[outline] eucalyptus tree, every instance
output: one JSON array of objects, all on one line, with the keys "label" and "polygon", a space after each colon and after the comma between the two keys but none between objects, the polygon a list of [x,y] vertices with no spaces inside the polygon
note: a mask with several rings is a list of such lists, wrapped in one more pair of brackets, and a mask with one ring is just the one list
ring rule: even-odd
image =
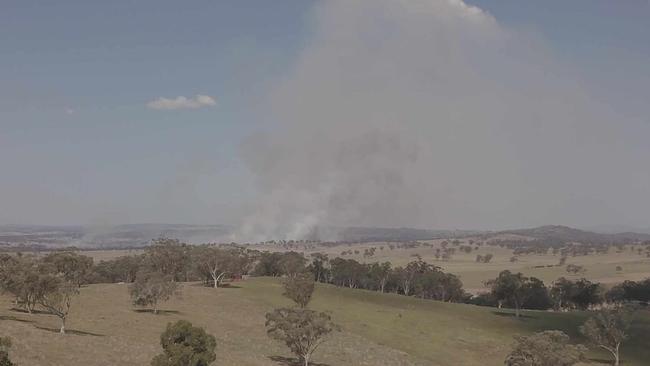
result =
[{"label": "eucalyptus tree", "polygon": [[553,330],[540,332],[529,336],[519,336],[515,337],[516,343],[514,348],[505,361],[505,366],[572,366],[584,360],[586,349],[583,345],[571,345],[569,337],[564,332]]},{"label": "eucalyptus tree", "polygon": [[60,331],[61,334],[65,334],[65,327],[71,307],[72,299],[79,294],[79,288],[78,284],[61,278],[56,276],[50,276],[43,278],[42,283],[43,292],[39,298],[39,304],[50,313],[60,318],[61,322]]},{"label": "eucalyptus tree", "polygon": [[173,294],[177,293],[178,285],[173,279],[171,275],[166,275],[160,272],[152,271],[141,271],[136,275],[136,279],[129,287],[129,292],[134,305],[141,306],[152,306],[154,314],[158,314],[158,303],[169,300]]},{"label": "eucalyptus tree", "polygon": [[616,309],[600,311],[590,318],[579,328],[581,333],[587,338],[591,345],[605,350],[611,354],[613,358],[613,366],[619,366],[620,362],[620,347],[623,341],[628,338],[628,330],[630,326],[632,313],[629,309],[621,308]]},{"label": "eucalyptus tree", "polygon": [[296,355],[304,366],[309,366],[310,359],[314,353],[322,343],[326,341],[326,336],[333,332],[340,329],[332,320],[329,314],[302,308],[280,308],[266,314],[266,320],[267,334],[272,338],[284,342],[289,349]]}]

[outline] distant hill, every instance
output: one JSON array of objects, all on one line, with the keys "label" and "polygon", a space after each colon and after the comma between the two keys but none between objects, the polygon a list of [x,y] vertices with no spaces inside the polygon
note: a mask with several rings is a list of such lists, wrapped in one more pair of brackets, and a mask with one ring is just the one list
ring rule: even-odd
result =
[{"label": "distant hill", "polygon": [[610,244],[625,243],[641,241],[641,242],[650,240],[650,234],[626,232],[622,233],[607,234],[591,232],[560,225],[548,225],[534,228],[502,231],[498,234],[514,234],[539,239],[562,240],[560,241],[599,244]]},{"label": "distant hill", "polygon": [[478,234],[481,232],[475,231],[445,230],[432,230],[408,228],[387,228],[365,227],[349,227],[340,229],[338,234],[339,240],[348,242],[371,241],[401,241],[424,240],[457,237],[464,237]]}]

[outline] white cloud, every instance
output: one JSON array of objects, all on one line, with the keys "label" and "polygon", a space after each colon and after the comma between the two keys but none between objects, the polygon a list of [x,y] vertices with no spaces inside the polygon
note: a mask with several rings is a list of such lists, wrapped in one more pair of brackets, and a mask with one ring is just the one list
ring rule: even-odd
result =
[{"label": "white cloud", "polygon": [[190,109],[195,109],[205,107],[216,106],[216,101],[212,96],[198,94],[192,98],[188,98],[184,96],[179,96],[173,99],[161,97],[147,103],[147,107],[158,110]]}]

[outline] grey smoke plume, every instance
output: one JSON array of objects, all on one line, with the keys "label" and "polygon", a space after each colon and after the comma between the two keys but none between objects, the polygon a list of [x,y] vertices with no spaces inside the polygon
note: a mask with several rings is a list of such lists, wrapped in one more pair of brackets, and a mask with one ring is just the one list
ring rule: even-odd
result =
[{"label": "grey smoke plume", "polygon": [[[246,161],[257,179],[261,201],[239,230],[238,239],[257,240],[305,237],[317,226],[364,226],[444,228],[497,228],[551,223],[580,224],[606,221],[610,205],[602,195],[614,178],[602,175],[602,166],[614,167],[622,159],[638,159],[622,148],[624,140],[608,122],[611,112],[591,102],[569,68],[559,64],[541,40],[505,29],[490,15],[459,0],[323,1],[314,12],[315,34],[282,84],[268,98],[274,123],[269,132],[251,138],[244,147]],[[639,178],[648,180],[647,172]]]}]

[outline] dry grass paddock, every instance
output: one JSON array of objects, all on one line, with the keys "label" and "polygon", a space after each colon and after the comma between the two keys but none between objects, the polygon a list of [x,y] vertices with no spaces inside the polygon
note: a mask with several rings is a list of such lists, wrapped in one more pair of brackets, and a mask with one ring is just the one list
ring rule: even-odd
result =
[{"label": "dry grass paddock", "polygon": [[[125,366],[148,365],[152,357],[160,352],[159,337],[168,322],[184,319],[203,327],[217,338],[217,365],[260,365],[276,366],[289,365],[292,357],[285,346],[268,338],[265,333],[264,314],[274,307],[289,305],[289,301],[281,296],[282,290],[279,280],[270,278],[253,278],[233,284],[231,288],[214,289],[194,284],[184,284],[181,296],[162,305],[163,314],[155,315],[132,306],[129,300],[127,286],[122,284],[105,284],[85,286],[73,304],[68,324],[69,334],[57,335],[58,318],[45,314],[30,315],[12,310],[11,297],[0,297],[0,334],[13,337],[12,359],[20,366]],[[515,319],[510,312],[470,305],[441,303],[395,295],[318,285],[311,307],[332,312],[335,320],[342,325],[342,332],[335,334],[314,356],[315,364],[332,366],[373,365],[398,365],[480,366],[501,365],[512,343],[512,336],[547,329],[563,329],[577,339],[577,326],[586,318],[584,313],[558,313],[526,311],[522,319]],[[646,311],[637,318],[630,341],[624,345],[622,354],[625,366],[646,366],[650,355],[646,340],[650,337],[650,315]],[[597,352],[589,355],[593,360],[603,360],[607,355]]]}]

